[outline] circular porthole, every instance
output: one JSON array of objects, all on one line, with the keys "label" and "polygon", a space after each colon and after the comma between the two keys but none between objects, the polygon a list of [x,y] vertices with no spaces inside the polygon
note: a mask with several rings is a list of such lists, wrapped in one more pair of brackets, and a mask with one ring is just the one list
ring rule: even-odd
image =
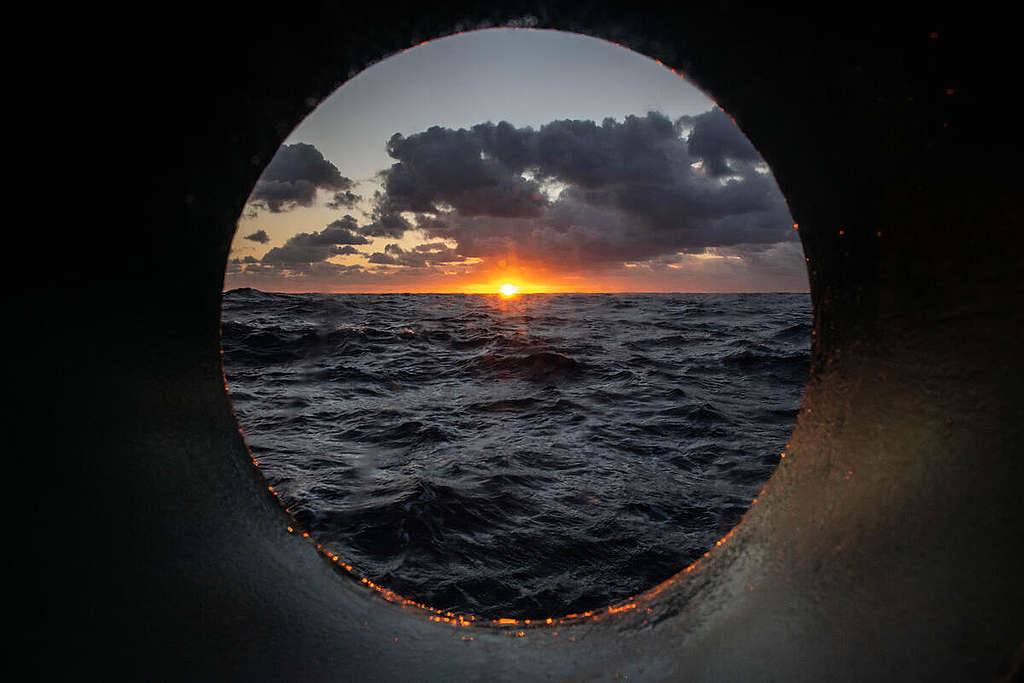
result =
[{"label": "circular porthole", "polygon": [[513,621],[584,614],[647,590],[696,561],[736,524],[773,470],[793,426],[809,362],[810,316],[804,257],[787,206],[766,164],[728,116],[681,76],[620,46],[571,33],[507,30],[478,31],[428,43],[377,64],[342,86],[292,133],[263,172],[240,219],[225,284],[223,339],[225,369],[236,412],[259,467],[303,533],[311,534],[329,558],[375,587],[447,614]]}]

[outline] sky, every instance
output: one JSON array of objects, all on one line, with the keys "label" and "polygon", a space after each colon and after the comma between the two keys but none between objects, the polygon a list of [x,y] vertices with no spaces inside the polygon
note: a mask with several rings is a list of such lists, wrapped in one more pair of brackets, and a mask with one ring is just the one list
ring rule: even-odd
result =
[{"label": "sky", "polygon": [[598,39],[551,30],[492,29],[456,35],[417,46],[373,65],[341,86],[294,130],[263,171],[237,224],[224,288],[252,287],[266,291],[315,292],[495,292],[506,283],[523,292],[687,292],[808,291],[803,252],[784,198],[758,152],[726,114],[684,78],[647,57]]}]

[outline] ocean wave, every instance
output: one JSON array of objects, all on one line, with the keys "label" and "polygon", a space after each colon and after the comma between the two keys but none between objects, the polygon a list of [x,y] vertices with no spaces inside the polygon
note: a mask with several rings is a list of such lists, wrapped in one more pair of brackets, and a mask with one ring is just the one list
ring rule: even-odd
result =
[{"label": "ocean wave", "polygon": [[530,295],[512,299],[459,295],[297,295],[235,289],[224,296],[222,342],[229,391],[240,423],[262,471],[304,527],[368,578],[424,603],[484,617],[539,617],[597,608],[655,584],[696,559],[737,521],[777,463],[796,415],[809,361],[810,304],[807,295]]},{"label": "ocean wave", "polygon": [[537,381],[558,381],[577,377],[585,372],[585,364],[572,358],[553,351],[538,351],[529,354],[513,356],[500,356],[485,354],[472,359],[468,364],[467,371],[472,374],[500,377],[516,377]]}]

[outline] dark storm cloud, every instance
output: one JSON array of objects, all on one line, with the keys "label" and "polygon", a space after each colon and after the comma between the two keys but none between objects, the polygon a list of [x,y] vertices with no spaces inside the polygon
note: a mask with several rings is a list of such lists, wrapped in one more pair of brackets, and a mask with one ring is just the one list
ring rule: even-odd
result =
[{"label": "dark storm cloud", "polygon": [[299,233],[290,238],[283,246],[273,248],[266,253],[261,260],[263,264],[289,267],[300,264],[307,264],[325,261],[332,256],[359,253],[351,245],[360,245],[370,243],[367,238],[354,232],[357,227],[356,220],[351,216],[347,215],[333,222],[319,232]]},{"label": "dark storm cloud", "polygon": [[251,234],[245,236],[244,239],[252,241],[263,244],[267,243],[270,239],[266,231],[261,229]]},{"label": "dark storm cloud", "polygon": [[309,207],[313,204],[318,189],[335,192],[334,199],[329,205],[333,208],[352,205],[359,197],[348,192],[353,186],[353,181],[341,175],[336,166],[327,160],[314,146],[303,143],[282,146],[265,169],[253,190],[249,203],[251,207],[261,208],[275,213],[289,210],[299,206]]},{"label": "dark storm cloud", "polygon": [[732,171],[726,161],[731,159],[736,162],[759,162],[760,157],[756,150],[732,120],[721,109],[714,109],[709,112],[695,117],[690,116],[682,117],[679,122],[680,126],[692,127],[688,142],[690,152],[703,160],[706,169],[709,175],[716,176],[729,175]]},{"label": "dark storm cloud", "polygon": [[517,259],[578,267],[602,263],[650,259],[663,254],[699,252],[707,248],[743,244],[768,244],[795,239],[788,210],[772,176],[759,171],[760,156],[732,121],[719,108],[674,122],[659,113],[617,121],[553,121],[537,130],[487,122],[462,131],[436,127],[408,137],[392,136],[387,151],[397,162],[383,173],[383,192],[377,197],[376,220],[363,234],[399,238],[407,228],[398,212],[416,212],[416,226],[430,237],[456,241],[456,251],[464,257],[496,258],[514,254]]},{"label": "dark storm cloud", "polygon": [[[492,132],[493,124],[484,124],[469,130],[452,130],[436,126],[408,138],[396,133],[388,142],[387,151],[398,162],[384,173],[382,213],[392,214],[402,211],[433,213],[452,209],[468,215],[513,216],[538,216],[545,202],[537,183],[523,178],[502,159],[490,157],[487,137],[502,143],[509,142]],[[501,124],[511,130],[512,137],[519,137],[509,124]]]},{"label": "dark storm cloud", "polygon": [[599,126],[592,121],[556,121],[541,127],[535,137],[535,152],[533,165],[539,174],[588,189],[598,189],[614,185],[662,183],[680,171],[689,160],[686,145],[679,140],[672,122],[666,117],[652,112],[643,118],[630,116],[622,124],[608,118]]}]

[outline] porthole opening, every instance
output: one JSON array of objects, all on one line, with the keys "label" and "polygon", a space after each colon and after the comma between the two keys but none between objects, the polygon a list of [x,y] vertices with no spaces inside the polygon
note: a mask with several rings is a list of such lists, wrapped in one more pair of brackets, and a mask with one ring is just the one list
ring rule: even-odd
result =
[{"label": "porthole opening", "polygon": [[662,581],[700,557],[735,525],[774,468],[793,425],[807,371],[810,331],[806,268],[793,220],[767,166],[733,121],[679,74],[614,44],[564,32],[502,29],[467,33],[418,46],[371,67],[341,87],[294,131],[265,169],[240,219],[225,280],[223,340],[225,370],[236,414],[261,471],[303,531],[311,534],[333,560],[371,583],[443,611],[492,619],[534,619],[581,613],[621,601]]}]

